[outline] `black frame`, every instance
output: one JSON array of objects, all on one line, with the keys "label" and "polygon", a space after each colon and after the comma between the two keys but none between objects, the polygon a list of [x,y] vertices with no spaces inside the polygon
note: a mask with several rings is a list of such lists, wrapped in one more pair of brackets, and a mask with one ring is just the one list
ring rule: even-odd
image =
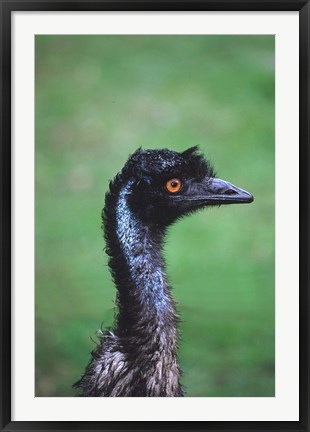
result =
[{"label": "black frame", "polygon": [[[105,0],[90,1],[82,0],[63,1],[59,0],[50,1],[42,0],[28,1],[0,0],[1,28],[1,95],[1,137],[0,156],[2,173],[1,202],[1,236],[2,240],[0,273],[1,277],[0,301],[1,307],[1,383],[0,387],[1,413],[1,431],[50,430],[64,431],[71,430],[85,430],[89,431],[106,430],[148,430],[159,431],[181,430],[229,431],[234,430],[257,431],[310,431],[310,404],[309,391],[310,387],[309,324],[309,253],[309,173],[310,163],[308,147],[310,140],[309,96],[310,92],[309,80],[310,70],[310,46],[309,41],[310,7],[309,0],[207,0],[181,1]],[[36,422],[11,421],[11,243],[11,13],[15,11],[110,11],[268,11],[299,11],[299,55],[300,78],[299,99],[300,116],[299,121],[300,138],[299,142],[300,160],[300,230],[299,234],[300,246],[300,304],[300,369],[299,388],[300,404],[299,408],[300,420],[293,422],[282,421],[274,422],[259,421],[247,422],[152,422],[96,422],[77,422],[73,421],[65,422],[56,421]]]}]

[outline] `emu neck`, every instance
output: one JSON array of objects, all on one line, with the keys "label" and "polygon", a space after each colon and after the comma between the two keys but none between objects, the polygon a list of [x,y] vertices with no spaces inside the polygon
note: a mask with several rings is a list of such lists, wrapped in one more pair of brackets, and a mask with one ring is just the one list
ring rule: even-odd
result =
[{"label": "emu neck", "polygon": [[168,325],[174,328],[176,319],[174,306],[166,280],[164,269],[164,264],[161,252],[164,233],[155,227],[144,224],[135,216],[130,208],[129,201],[132,192],[133,180],[130,181],[120,189],[116,200],[115,211],[115,229],[117,241],[117,246],[114,251],[114,256],[110,263],[118,291],[117,302],[119,309],[117,320],[118,331],[123,334],[140,334],[144,340],[144,332],[148,334],[159,329],[164,332]]}]

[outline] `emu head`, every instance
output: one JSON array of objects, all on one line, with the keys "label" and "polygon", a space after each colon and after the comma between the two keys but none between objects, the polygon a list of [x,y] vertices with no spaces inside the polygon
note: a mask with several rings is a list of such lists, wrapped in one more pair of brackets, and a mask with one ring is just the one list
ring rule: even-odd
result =
[{"label": "emu head", "polygon": [[146,150],[138,149],[128,160],[121,173],[123,180],[130,179],[133,185],[129,199],[129,205],[136,216],[144,223],[164,228],[179,218],[194,211],[207,207],[216,205],[250,203],[253,201],[253,196],[244,190],[224,180],[217,178],[211,164],[199,152],[197,147],[193,147],[181,153],[166,149],[158,150]]}]

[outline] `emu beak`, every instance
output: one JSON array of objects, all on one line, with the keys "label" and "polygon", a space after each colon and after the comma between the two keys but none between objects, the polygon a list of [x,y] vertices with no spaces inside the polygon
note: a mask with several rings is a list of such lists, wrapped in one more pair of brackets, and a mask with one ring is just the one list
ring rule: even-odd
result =
[{"label": "emu beak", "polygon": [[226,204],[251,203],[254,199],[253,195],[246,191],[226,181],[222,180],[218,178],[209,178],[207,184],[204,189],[204,200],[208,205]]}]

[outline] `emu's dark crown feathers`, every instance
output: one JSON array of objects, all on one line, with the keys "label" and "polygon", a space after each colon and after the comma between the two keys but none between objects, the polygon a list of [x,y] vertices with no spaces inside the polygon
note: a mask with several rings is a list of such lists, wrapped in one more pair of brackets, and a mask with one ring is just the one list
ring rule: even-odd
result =
[{"label": "emu's dark crown feathers", "polygon": [[189,178],[193,178],[202,179],[207,176],[210,177],[214,177],[215,173],[211,163],[204,158],[198,151],[198,146],[195,146],[188,149],[181,153],[167,149],[153,150],[143,150],[140,148],[133,153],[129,158],[122,171],[123,174],[129,177],[133,176],[139,179],[143,179],[144,177],[151,176],[155,180],[158,176],[162,179],[166,176],[170,177],[172,176],[183,175]]}]

